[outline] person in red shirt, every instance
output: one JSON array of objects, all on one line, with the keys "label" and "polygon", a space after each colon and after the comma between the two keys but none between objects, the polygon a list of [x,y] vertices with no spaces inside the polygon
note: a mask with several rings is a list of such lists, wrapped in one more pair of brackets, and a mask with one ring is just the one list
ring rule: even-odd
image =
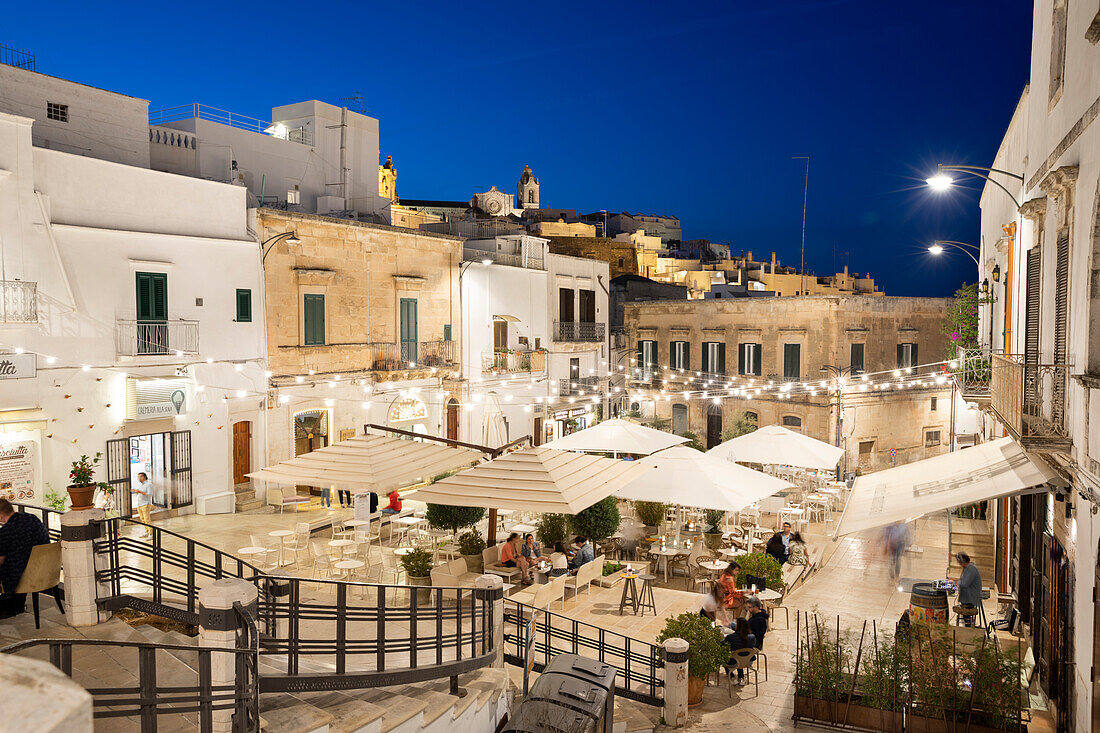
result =
[{"label": "person in red shirt", "polygon": [[402,505],[398,491],[396,489],[389,492],[389,503],[386,507],[382,509],[381,513],[385,515],[391,515],[399,513],[402,509]]},{"label": "person in red shirt", "polygon": [[512,532],[505,543],[501,546],[500,553],[500,564],[506,567],[518,567],[521,571],[524,583],[530,582],[527,577],[527,563],[520,553],[519,542],[519,533]]}]

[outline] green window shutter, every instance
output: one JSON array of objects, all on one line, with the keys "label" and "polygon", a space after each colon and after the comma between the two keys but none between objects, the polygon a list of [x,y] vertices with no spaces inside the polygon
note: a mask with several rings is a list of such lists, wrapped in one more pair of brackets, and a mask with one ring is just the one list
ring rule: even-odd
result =
[{"label": "green window shutter", "polygon": [[452,341],[452,328],[451,324],[444,324],[443,337],[444,341]]},{"label": "green window shutter", "polygon": [[800,378],[800,344],[784,344],[784,378],[788,380],[796,380]]},{"label": "green window shutter", "polygon": [[747,358],[746,359],[747,344],[743,343],[738,345],[738,373],[742,375],[746,374]]},{"label": "green window shutter", "polygon": [[721,374],[725,374],[726,370],[725,364],[726,362],[726,345],[723,341],[718,344],[718,358],[717,373]]},{"label": "green window shutter", "polygon": [[710,372],[710,365],[708,355],[708,342],[701,342],[701,357],[700,368],[701,372],[705,374]]},{"label": "green window shutter", "polygon": [[153,273],[139,272],[135,274],[136,280],[137,320],[148,322],[163,322],[167,320],[167,273]]},{"label": "green window shutter", "polygon": [[325,296],[321,294],[304,294],[303,301],[304,338],[305,345],[325,345]]},{"label": "green window shutter", "polygon": [[236,289],[236,321],[241,322],[252,322],[252,298],[250,289]]}]

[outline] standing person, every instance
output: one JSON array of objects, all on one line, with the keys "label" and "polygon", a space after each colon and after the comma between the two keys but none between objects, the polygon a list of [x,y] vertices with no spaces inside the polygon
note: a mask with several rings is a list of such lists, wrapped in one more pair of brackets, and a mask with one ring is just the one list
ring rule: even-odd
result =
[{"label": "standing person", "polygon": [[378,511],[378,496],[374,491],[369,492],[369,513],[373,515]]},{"label": "standing person", "polygon": [[884,553],[891,558],[891,580],[896,583],[900,579],[902,559],[911,542],[911,535],[908,525],[900,520],[884,529]]},{"label": "standing person", "polygon": [[33,546],[49,543],[48,531],[38,518],[28,513],[16,512],[13,505],[7,499],[0,499],[0,618],[6,618],[24,613],[27,595],[14,593],[28,562]]},{"label": "standing person", "polygon": [[790,522],[783,522],[781,531],[774,534],[768,541],[766,547],[766,552],[782,564],[786,563],[790,555],[791,530],[791,526]]},{"label": "standing person", "polygon": [[[954,556],[962,568],[962,570],[958,584],[958,599],[959,605],[965,608],[975,608],[981,604],[982,582],[980,572],[976,566],[971,561],[970,557],[964,552],[959,552]],[[964,617],[964,625],[973,626],[973,616]]]},{"label": "standing person", "polygon": [[718,585],[714,585],[704,593],[700,594],[698,602],[698,610],[699,614],[709,619],[719,626],[730,626],[730,621],[723,603],[723,591]]},{"label": "standing person", "polygon": [[151,523],[151,504],[154,487],[152,482],[146,473],[140,471],[137,477],[140,486],[131,488],[132,502],[133,508],[137,510],[141,522],[145,524],[143,537],[147,538],[151,537],[151,531],[149,527]]},{"label": "standing person", "polygon": [[[734,633],[727,635],[725,640],[731,649],[731,653],[740,649],[751,648],[758,648],[756,636],[752,633],[751,628],[748,622],[745,618],[737,618],[734,627]],[[737,685],[743,685],[745,681],[744,670],[738,667],[737,672]]]},{"label": "standing person", "polygon": [[321,506],[331,509],[332,506],[331,501],[331,487],[323,487],[321,490],[321,497],[320,502]]},{"label": "standing person", "polygon": [[402,504],[399,493],[395,488],[388,494],[389,504],[381,510],[383,515],[391,515],[398,514],[402,509]]},{"label": "standing person", "polygon": [[350,490],[342,489],[337,491],[338,495],[338,499],[341,508],[345,508],[345,498],[346,500],[346,508],[352,508],[352,496]]},{"label": "standing person", "polygon": [[763,642],[768,626],[769,614],[764,610],[762,602],[754,596],[748,599],[747,604],[749,617],[748,622],[751,631],[756,639],[756,648],[763,649]]}]

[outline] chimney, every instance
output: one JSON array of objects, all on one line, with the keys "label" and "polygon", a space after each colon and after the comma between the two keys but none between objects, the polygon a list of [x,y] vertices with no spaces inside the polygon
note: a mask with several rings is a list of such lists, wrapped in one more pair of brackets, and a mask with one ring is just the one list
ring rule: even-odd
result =
[{"label": "chimney", "polygon": [[845,265],[843,270],[843,274],[847,277],[848,275],[848,267],[849,266]]},{"label": "chimney", "polygon": [[776,268],[776,253],[773,251],[771,254],[771,274],[775,274]]}]

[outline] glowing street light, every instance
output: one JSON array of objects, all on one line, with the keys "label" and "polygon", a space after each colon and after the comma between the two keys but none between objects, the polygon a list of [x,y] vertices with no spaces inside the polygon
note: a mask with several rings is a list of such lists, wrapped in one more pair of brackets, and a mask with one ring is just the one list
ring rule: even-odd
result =
[{"label": "glowing street light", "polygon": [[941,245],[935,244],[927,248],[929,252],[934,255],[938,255],[943,253],[944,249]]},{"label": "glowing street light", "polygon": [[941,172],[926,179],[926,183],[936,192],[944,192],[951,188],[954,182],[954,178],[944,173]]}]

